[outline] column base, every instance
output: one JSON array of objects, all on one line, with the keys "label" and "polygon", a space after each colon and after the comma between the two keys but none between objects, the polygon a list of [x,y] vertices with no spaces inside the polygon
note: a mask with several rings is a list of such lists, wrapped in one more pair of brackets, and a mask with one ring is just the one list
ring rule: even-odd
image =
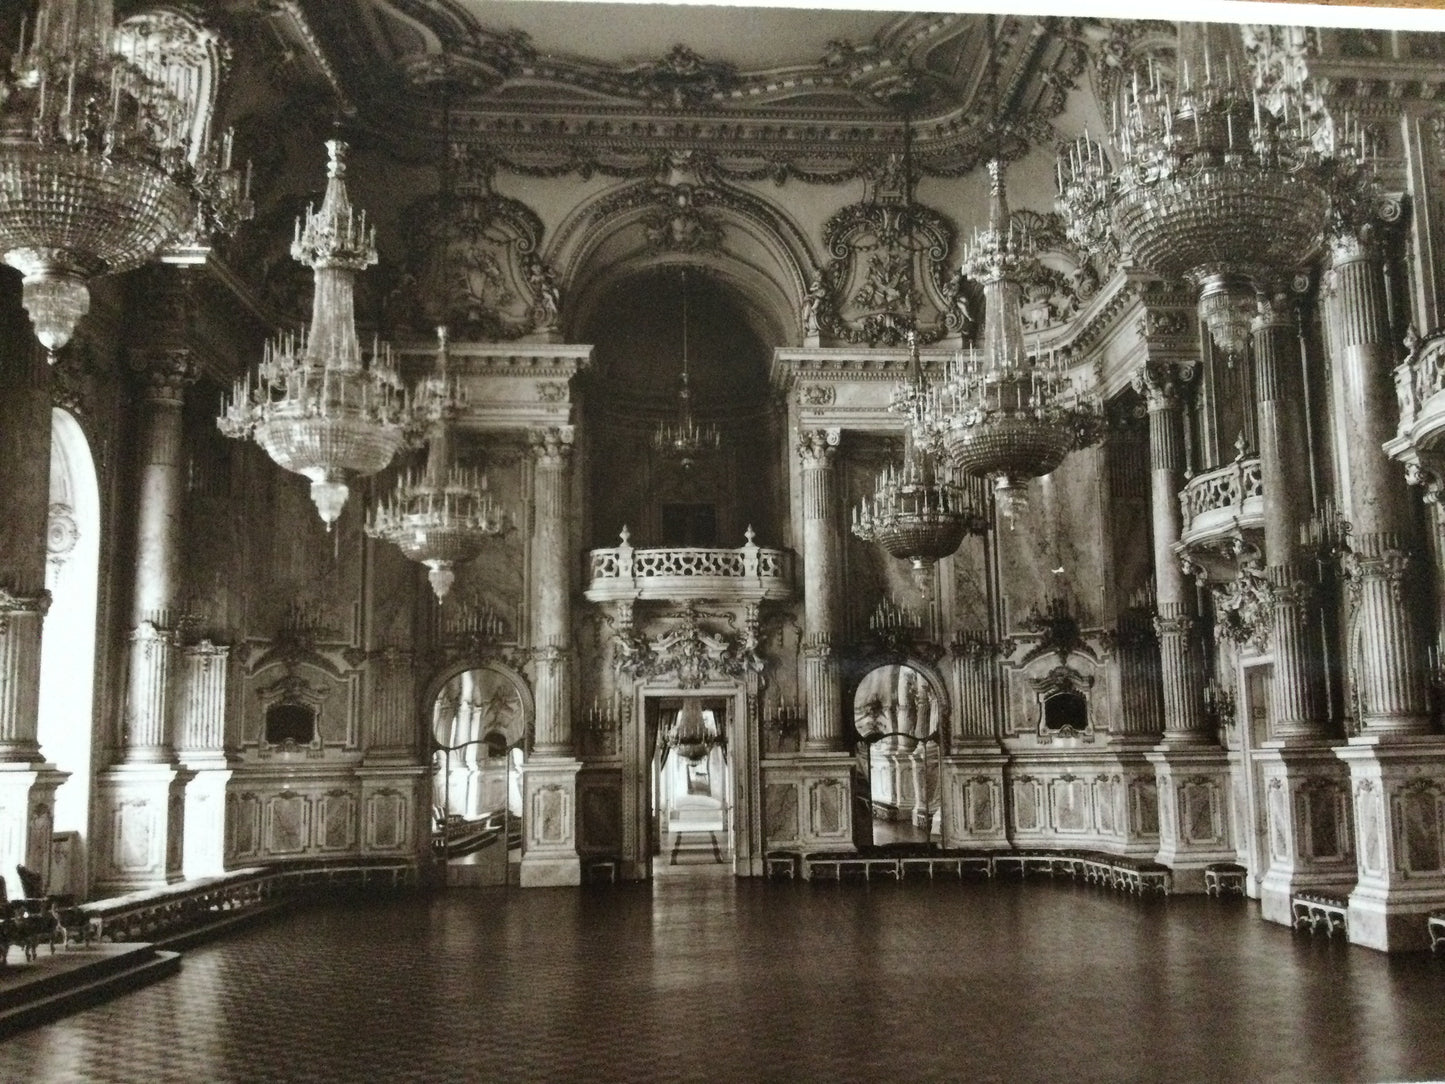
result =
[{"label": "column base", "polygon": [[431,815],[429,767],[415,763],[375,764],[369,755],[366,764],[354,771],[361,784],[361,825],[360,840],[363,853],[370,855],[429,855]]},{"label": "column base", "polygon": [[20,864],[41,873],[48,886],[50,882],[50,860],[55,790],[70,776],[47,762],[0,762],[0,871],[12,899],[23,895],[16,878],[15,867]]},{"label": "column base", "polygon": [[94,823],[95,877],[92,894],[102,898],[177,882],[183,879],[183,835],[185,788],[192,775],[173,764],[123,764],[108,769],[97,778]]},{"label": "column base", "polygon": [[182,875],[186,879],[217,875],[225,871],[226,787],[232,775],[232,765],[224,756],[187,761],[177,785],[183,789],[182,825],[178,826],[182,842]]},{"label": "column base", "polygon": [[581,885],[581,869],[577,846],[576,782],[581,763],[573,759],[534,757],[523,765],[523,848],[519,871],[520,885],[525,888]]},{"label": "column base", "polygon": [[1255,758],[1264,779],[1268,868],[1260,883],[1261,916],[1267,920],[1286,925],[1293,925],[1292,897],[1302,892],[1324,892],[1346,896],[1355,884],[1356,874],[1348,812],[1349,789],[1345,771],[1335,754],[1335,745],[1317,739],[1310,741],[1292,738],[1264,743]]},{"label": "column base", "polygon": [[1159,847],[1155,860],[1172,868],[1173,892],[1183,894],[1204,892],[1204,868],[1213,863],[1238,861],[1238,854],[1229,830],[1230,771],[1225,751],[1217,745],[1210,747],[1192,742],[1182,745],[1169,737],[1146,756],[1154,764],[1159,806]]},{"label": "column base", "polygon": [[1008,757],[991,748],[977,752],[957,752],[944,758],[942,779],[940,785],[942,806],[941,829],[944,846],[951,849],[995,849],[1008,846],[1004,813],[1004,770]]},{"label": "column base", "polygon": [[[762,764],[764,818],[764,850],[780,848],[803,851],[850,850],[859,843],[871,843],[871,815],[855,809],[853,777],[855,762],[851,755],[835,754],[830,757],[801,755],[783,760],[774,757]],[[868,839],[859,840],[859,832],[867,832]]]},{"label": "column base", "polygon": [[1431,945],[1425,921],[1429,913],[1445,907],[1445,844],[1436,828],[1439,804],[1445,793],[1445,739],[1435,735],[1386,737],[1366,734],[1352,739],[1334,752],[1348,768],[1354,804],[1355,845],[1358,879],[1349,897],[1348,934],[1351,942],[1386,952],[1420,950]]}]

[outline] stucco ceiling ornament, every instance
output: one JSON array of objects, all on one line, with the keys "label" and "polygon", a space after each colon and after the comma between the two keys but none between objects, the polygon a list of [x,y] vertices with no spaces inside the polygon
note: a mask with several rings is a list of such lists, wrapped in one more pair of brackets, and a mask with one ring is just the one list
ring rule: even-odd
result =
[{"label": "stucco ceiling ornament", "polygon": [[725,94],[738,84],[739,79],[736,67],[729,63],[707,60],[685,45],[677,44],[664,58],[639,65],[622,73],[623,80],[640,98],[652,104],[677,109],[697,105]]},{"label": "stucco ceiling ornament", "polygon": [[511,341],[536,332],[554,332],[559,328],[561,298],[553,270],[535,256],[543,235],[542,221],[525,203],[497,193],[492,186],[496,163],[487,150],[466,144],[452,144],[449,168],[456,178],[454,192],[441,191],[412,202],[401,215],[410,224],[408,254],[397,282],[389,292],[384,306],[389,324],[419,332],[445,324],[458,341]]}]

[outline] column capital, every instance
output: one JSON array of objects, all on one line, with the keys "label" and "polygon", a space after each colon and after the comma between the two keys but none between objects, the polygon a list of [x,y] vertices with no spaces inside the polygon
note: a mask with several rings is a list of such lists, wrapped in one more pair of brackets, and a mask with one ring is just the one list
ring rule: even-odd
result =
[{"label": "column capital", "polygon": [[142,397],[145,402],[177,404],[183,401],[186,388],[198,378],[199,372],[192,351],[184,346],[132,354],[129,366],[142,383]]},{"label": "column capital", "polygon": [[804,469],[815,469],[830,466],[840,444],[841,432],[840,428],[826,428],[824,429],[803,429],[799,431],[797,450]]},{"label": "column capital", "polygon": [[1290,294],[1282,290],[1275,291],[1271,290],[1259,293],[1256,298],[1256,314],[1253,321],[1253,329],[1257,332],[1269,329],[1292,328],[1297,324],[1296,302]]},{"label": "column capital", "polygon": [[52,600],[51,592],[43,590],[33,595],[15,594],[0,585],[0,629],[8,616],[16,614],[35,614],[42,617],[48,613]]},{"label": "column capital", "polygon": [[1192,380],[1198,372],[1197,362],[1191,361],[1179,363],[1150,359],[1137,367],[1131,377],[1131,385],[1145,400],[1149,412],[1178,410],[1180,404],[1180,393],[1182,386]]},{"label": "column capital", "polygon": [[575,427],[570,425],[550,427],[538,427],[527,430],[531,453],[541,465],[564,466],[570,459],[573,451],[575,439]]}]

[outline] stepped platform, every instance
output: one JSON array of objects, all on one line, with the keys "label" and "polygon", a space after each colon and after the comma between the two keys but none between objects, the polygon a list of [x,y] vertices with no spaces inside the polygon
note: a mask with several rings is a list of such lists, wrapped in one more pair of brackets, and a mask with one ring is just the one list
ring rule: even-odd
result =
[{"label": "stepped platform", "polygon": [[44,947],[35,961],[25,961],[20,947],[13,946],[0,973],[0,1038],[175,973],[180,968],[180,953],[156,948],[155,944],[122,942],[70,947],[51,953]]}]

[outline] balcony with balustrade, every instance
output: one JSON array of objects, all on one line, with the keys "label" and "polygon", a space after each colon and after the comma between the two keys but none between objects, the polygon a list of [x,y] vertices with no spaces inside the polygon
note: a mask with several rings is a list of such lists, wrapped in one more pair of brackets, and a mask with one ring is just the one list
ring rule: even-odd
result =
[{"label": "balcony with balustrade", "polygon": [[745,545],[735,548],[668,547],[640,548],[631,546],[629,532],[624,527],[617,547],[591,550],[588,556],[588,586],[585,593],[587,600],[600,603],[657,600],[678,602],[709,601],[723,603],[750,603],[791,598],[794,575],[792,552],[756,546],[752,529],[747,529]]},{"label": "balcony with balustrade", "polygon": [[1445,329],[1437,329],[1422,338],[1412,338],[1408,355],[1394,371],[1399,416],[1396,436],[1383,446],[1386,453],[1404,465],[1408,482],[1425,487],[1426,499],[1438,505],[1445,494]]},{"label": "balcony with balustrade", "polygon": [[1259,457],[1245,457],[1242,450],[1231,463],[1191,476],[1179,494],[1182,516],[1181,538],[1174,548],[1181,560],[1194,571],[1203,570],[1210,580],[1233,579],[1241,553],[1261,551],[1263,541],[1264,497]]}]

